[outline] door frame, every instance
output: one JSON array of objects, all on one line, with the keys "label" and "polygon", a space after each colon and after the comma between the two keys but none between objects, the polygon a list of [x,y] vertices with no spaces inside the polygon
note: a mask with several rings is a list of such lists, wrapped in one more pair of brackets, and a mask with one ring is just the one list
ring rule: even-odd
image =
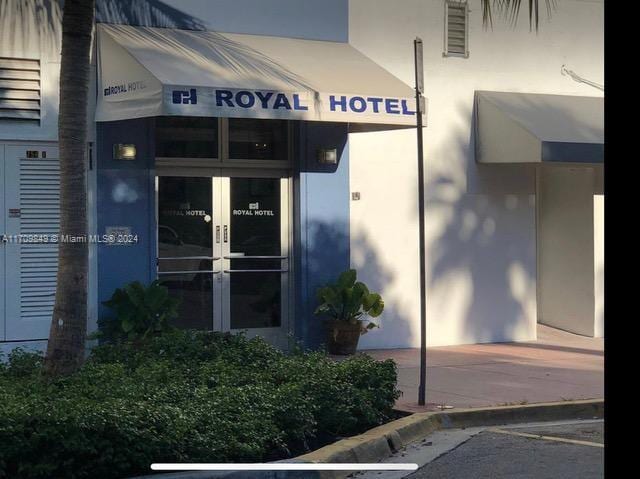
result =
[{"label": "door frame", "polygon": [[4,341],[6,337],[6,316],[5,299],[6,271],[5,266],[6,262],[5,259],[7,247],[4,236],[7,232],[6,227],[6,219],[5,196],[6,189],[5,178],[5,145],[0,143],[0,235],[3,235],[0,238],[0,341]]},{"label": "door frame", "polygon": [[[214,317],[212,323],[214,330],[236,333],[244,331],[248,337],[260,336],[279,348],[286,349],[290,346],[288,336],[294,335],[294,311],[295,299],[294,280],[295,274],[293,216],[293,180],[289,169],[223,168],[216,166],[180,166],[180,160],[165,162],[155,170],[155,202],[154,209],[156,258],[158,257],[159,249],[157,232],[159,216],[158,208],[159,204],[159,177],[173,176],[178,177],[210,177],[212,181],[212,202],[215,206],[216,185],[219,190],[219,211],[213,210],[214,221],[219,221],[218,225],[230,225],[229,201],[230,197],[230,179],[234,177],[255,178],[280,178],[281,182],[280,202],[281,200],[281,247],[282,255],[288,255],[284,262],[286,271],[281,273],[281,284],[282,290],[281,303],[282,313],[281,326],[277,328],[254,328],[242,330],[230,329],[229,295],[229,274],[223,271],[229,269],[230,260],[222,258],[220,280],[213,283],[220,284],[218,296],[222,311],[218,312],[219,308],[214,305]],[[222,252],[222,243],[218,249],[214,240],[213,257]],[[156,259],[156,280],[158,277],[158,263]]]}]

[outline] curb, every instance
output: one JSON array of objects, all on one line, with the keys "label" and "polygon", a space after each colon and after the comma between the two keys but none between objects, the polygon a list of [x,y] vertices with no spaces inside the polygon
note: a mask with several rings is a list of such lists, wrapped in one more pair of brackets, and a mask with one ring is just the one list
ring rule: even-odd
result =
[{"label": "curb", "polygon": [[[597,399],[496,407],[462,409],[451,411],[416,413],[372,429],[358,436],[342,440],[296,458],[298,461],[316,463],[349,462],[375,463],[390,455],[397,450],[440,429],[505,425],[503,424],[579,419],[604,418],[604,399]],[[320,479],[341,479],[350,475],[349,471],[319,471],[316,477]]]},{"label": "curb", "polygon": [[[374,428],[360,435],[344,439],[293,459],[276,462],[331,463],[376,463],[387,457],[397,450],[440,429],[503,425],[513,423],[519,423],[600,418],[604,418],[604,399],[594,399],[521,405],[460,409],[452,411],[444,411],[416,413]],[[136,477],[131,479],[155,478],[160,479],[243,479],[255,478],[264,479],[343,479],[354,471],[225,471],[223,472],[183,472]]]}]

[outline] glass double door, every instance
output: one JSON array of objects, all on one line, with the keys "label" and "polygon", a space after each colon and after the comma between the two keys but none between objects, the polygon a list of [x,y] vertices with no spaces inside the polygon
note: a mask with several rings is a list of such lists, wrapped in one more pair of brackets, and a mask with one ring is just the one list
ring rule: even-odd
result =
[{"label": "glass double door", "polygon": [[282,178],[187,176],[158,176],[157,181],[157,224],[158,278],[181,303],[176,326],[184,328],[238,332],[245,330],[248,336],[260,335],[279,347],[286,347],[286,336],[288,331],[289,261],[288,180]]}]

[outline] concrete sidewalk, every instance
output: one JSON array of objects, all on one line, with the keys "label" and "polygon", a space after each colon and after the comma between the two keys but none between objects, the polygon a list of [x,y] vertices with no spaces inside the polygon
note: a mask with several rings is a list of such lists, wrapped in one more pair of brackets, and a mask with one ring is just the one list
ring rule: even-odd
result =
[{"label": "concrete sidewalk", "polygon": [[413,412],[438,409],[443,405],[458,408],[494,406],[498,405],[560,401],[572,399],[604,398],[604,340],[600,338],[589,338],[538,325],[538,340],[530,342],[468,345],[432,348],[427,349],[427,407],[417,406],[417,393],[419,373],[419,349],[369,350],[364,352],[377,359],[393,358],[398,364],[398,385],[404,394],[397,402],[398,409]]}]

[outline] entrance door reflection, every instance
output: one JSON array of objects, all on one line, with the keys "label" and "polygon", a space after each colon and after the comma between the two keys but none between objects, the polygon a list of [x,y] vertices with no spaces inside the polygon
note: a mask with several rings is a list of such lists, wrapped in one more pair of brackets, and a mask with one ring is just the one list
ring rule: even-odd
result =
[{"label": "entrance door reflection", "polygon": [[230,185],[230,266],[230,329],[241,329],[279,327],[282,321],[281,250],[281,184],[278,178],[230,178]]},{"label": "entrance door reflection", "polygon": [[213,329],[213,293],[214,275],[221,274],[213,269],[214,259],[213,255],[212,186],[211,178],[185,177],[158,177],[158,275],[161,282],[168,288],[170,293],[181,300],[179,316],[174,325],[178,327],[208,330]]}]

